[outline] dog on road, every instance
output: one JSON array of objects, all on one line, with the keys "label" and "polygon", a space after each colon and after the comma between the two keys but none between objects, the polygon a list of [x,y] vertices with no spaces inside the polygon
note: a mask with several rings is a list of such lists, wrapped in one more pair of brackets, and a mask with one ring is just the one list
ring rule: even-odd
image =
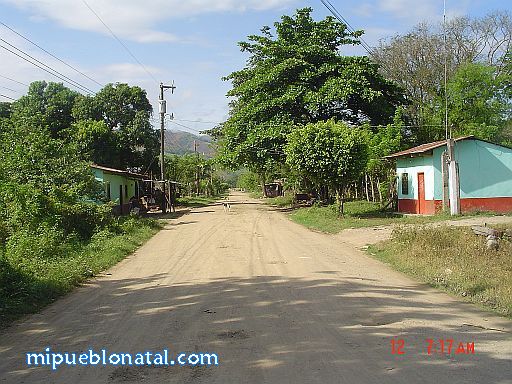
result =
[{"label": "dog on road", "polygon": [[223,206],[224,212],[230,212],[231,210],[231,206],[230,202],[226,199],[226,200],[222,202]]}]

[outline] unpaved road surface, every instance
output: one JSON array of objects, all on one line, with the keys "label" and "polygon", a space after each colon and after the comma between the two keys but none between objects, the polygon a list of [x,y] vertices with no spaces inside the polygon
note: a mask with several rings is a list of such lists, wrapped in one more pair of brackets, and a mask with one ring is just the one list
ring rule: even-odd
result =
[{"label": "unpaved road surface", "polygon": [[[312,232],[289,221],[284,215],[240,194],[234,194],[231,213],[224,212],[221,204],[197,209],[173,221],[134,254],[103,275],[42,311],[0,333],[0,383],[322,383],[497,383],[512,383],[512,323],[415,282],[367,256],[341,237]],[[138,352],[168,349],[173,352],[213,352],[219,355],[219,367],[163,367],[61,366],[55,372],[46,367],[26,367],[25,352],[40,351],[47,347],[53,351],[72,352],[106,349],[110,352]],[[457,343],[475,342],[475,354],[427,354],[427,339],[452,339]],[[404,341],[404,355],[392,354],[391,340],[395,337]]]}]

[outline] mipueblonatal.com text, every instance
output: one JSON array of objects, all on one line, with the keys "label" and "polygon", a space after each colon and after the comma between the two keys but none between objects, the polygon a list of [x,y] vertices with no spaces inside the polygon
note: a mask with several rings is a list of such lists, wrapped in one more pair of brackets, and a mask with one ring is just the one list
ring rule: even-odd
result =
[{"label": "mipueblonatal.com text", "polygon": [[61,365],[72,366],[137,366],[218,366],[219,362],[218,355],[214,353],[184,353],[172,354],[166,349],[156,352],[149,351],[132,353],[112,353],[104,349],[97,351],[91,349],[81,352],[53,352],[49,346],[41,352],[30,352],[26,353],[26,364],[31,367],[38,366],[47,366],[56,371]]}]

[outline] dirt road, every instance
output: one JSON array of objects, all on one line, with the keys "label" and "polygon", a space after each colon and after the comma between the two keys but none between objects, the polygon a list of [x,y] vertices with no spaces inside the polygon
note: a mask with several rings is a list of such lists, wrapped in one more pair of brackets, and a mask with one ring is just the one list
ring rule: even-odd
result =
[{"label": "dirt road", "polygon": [[[0,383],[111,383],[126,382],[169,383],[463,383],[512,383],[512,322],[492,315],[413,281],[368,257],[341,237],[312,232],[289,221],[284,215],[236,193],[231,213],[226,213],[220,205],[197,209],[175,220],[134,254],[100,277],[49,307],[41,313],[30,317],[0,334]],[[26,367],[25,352],[42,351],[47,347],[60,352],[78,352],[90,349],[132,353],[168,349],[173,352],[211,352],[219,355],[219,367],[164,367],[60,366],[55,372],[47,367]],[[427,354],[427,339],[453,339],[456,344],[474,342],[474,354]],[[391,339],[404,341],[403,355],[392,354]]]}]

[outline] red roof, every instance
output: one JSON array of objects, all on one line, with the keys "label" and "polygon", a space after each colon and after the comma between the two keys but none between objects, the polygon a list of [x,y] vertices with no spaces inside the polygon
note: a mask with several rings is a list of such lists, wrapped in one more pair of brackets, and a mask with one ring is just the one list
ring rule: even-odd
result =
[{"label": "red roof", "polygon": [[[386,156],[384,157],[390,159],[405,156],[412,156],[422,154],[432,150],[439,147],[446,146],[446,140],[443,140],[424,144],[402,151]],[[474,135],[469,135],[461,137],[453,139],[455,142],[470,139],[475,139]]]}]

